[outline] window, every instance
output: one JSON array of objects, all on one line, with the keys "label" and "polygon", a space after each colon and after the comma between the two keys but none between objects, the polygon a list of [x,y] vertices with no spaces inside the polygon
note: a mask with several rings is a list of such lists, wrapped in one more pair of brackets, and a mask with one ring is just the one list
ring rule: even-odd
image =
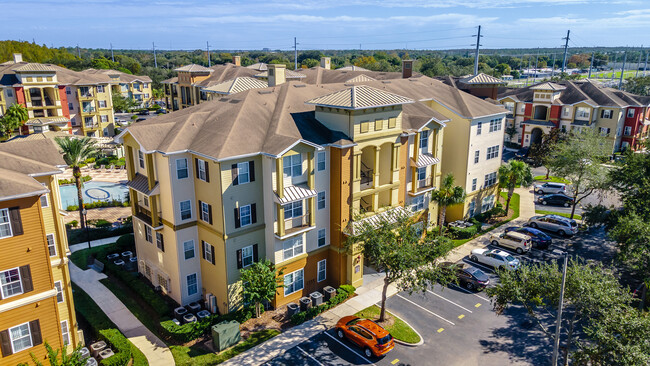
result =
[{"label": "window", "polygon": [[570,114],[570,109],[571,108],[567,107],[563,109],[563,116],[568,117]]},{"label": "window", "polygon": [[99,102],[98,100],[99,108],[106,108],[107,104],[105,100],[100,100]]},{"label": "window", "polygon": [[[419,183],[420,182],[426,180],[426,167],[419,167],[421,168],[417,168],[416,175],[416,177]],[[418,185],[419,187],[419,184]]]},{"label": "window", "polygon": [[287,156],[283,158],[283,168],[284,176],[289,177],[297,177],[302,175],[302,163],[301,154],[294,154],[296,155]]},{"label": "window", "polygon": [[209,223],[210,221],[210,205],[204,202],[199,201],[200,205],[200,216],[202,221]]},{"label": "window", "polygon": [[423,152],[427,152],[428,150],[428,140],[429,132],[428,130],[424,130],[420,132],[420,148]]},{"label": "window", "polygon": [[177,179],[183,179],[188,177],[189,175],[187,163],[187,159],[183,158],[184,159],[177,159],[176,161]]},{"label": "window", "polygon": [[424,195],[420,195],[422,196],[417,196],[412,199],[412,211],[416,211],[423,210],[425,207],[425,199]]},{"label": "window", "polygon": [[192,217],[191,207],[191,203],[188,199],[188,201],[184,201],[180,202],[180,210],[181,220],[185,220],[193,218]]},{"label": "window", "polygon": [[71,94],[71,88],[70,87],[66,87],[66,94],[69,94],[67,95]]},{"label": "window", "polygon": [[474,162],[475,164],[479,163],[480,157],[480,150],[476,150],[475,153]]},{"label": "window", "polygon": [[242,248],[242,268],[248,267],[249,266],[253,264],[253,247],[252,245],[247,247]]},{"label": "window", "polygon": [[600,130],[600,135],[603,136],[608,136],[610,132],[610,128],[604,128],[602,127],[598,130]]},{"label": "window", "polygon": [[624,131],[624,135],[628,135],[628,136],[632,134],[632,127],[630,126],[625,126]]},{"label": "window", "polygon": [[326,229],[319,229],[318,232],[318,238],[317,243],[318,247],[321,247],[326,245]]},{"label": "window", "polygon": [[297,237],[292,239],[286,240],[283,244],[283,260],[287,260],[303,253],[304,252],[303,247],[303,240],[301,235]]},{"label": "window", "polygon": [[323,192],[318,192],[317,199],[317,207],[320,211],[320,209],[324,209],[326,206],[326,196],[325,191],[321,191]]},{"label": "window", "polygon": [[184,255],[184,259],[186,260],[191,259],[195,257],[195,252],[194,241],[190,240],[183,243]]},{"label": "window", "polygon": [[495,172],[485,175],[484,186],[486,188],[496,184],[497,174],[498,173]]},{"label": "window", "polygon": [[65,321],[61,321],[61,331],[64,344],[65,345],[71,344],[70,343],[70,338],[68,324],[67,320],[63,320]]},{"label": "window", "polygon": [[214,246],[208,243],[203,241],[202,243],[203,245],[203,258],[207,261],[213,264],[215,259],[214,256]]},{"label": "window", "polygon": [[72,103],[68,103],[68,106],[69,110],[74,110],[74,104]]},{"label": "window", "polygon": [[138,156],[139,164],[140,168],[144,169],[145,168],[145,164],[144,157],[142,151],[138,150]]},{"label": "window", "polygon": [[515,103],[513,102],[505,102],[504,105],[505,108],[511,112],[515,111],[514,110]]},{"label": "window", "polygon": [[54,284],[55,290],[56,288],[56,293],[57,303],[61,303],[64,302],[64,295],[61,281],[56,281]]},{"label": "window", "polygon": [[6,209],[0,209],[0,238],[3,238],[12,236],[11,224],[9,215],[9,211],[8,208],[4,208]]},{"label": "window", "polygon": [[326,278],[326,259],[323,259],[317,263],[317,282],[321,282],[325,280]]},{"label": "window", "polygon": [[23,290],[20,274],[19,268],[15,268],[0,273],[0,283],[2,290],[2,297],[3,299],[17,295],[22,294]]},{"label": "window", "polygon": [[317,153],[317,169],[318,171],[322,171],[325,170],[326,166],[326,156],[324,151],[321,151]]},{"label": "window", "polygon": [[472,186],[471,190],[474,191],[477,189],[477,178],[473,178],[472,181]]},{"label": "window", "polygon": [[[94,123],[94,117],[85,117],[84,120],[85,126],[89,128],[92,128]],[[144,165],[144,160],[142,160],[142,166],[144,169],[143,163]]]},{"label": "window", "polygon": [[164,238],[162,233],[156,232],[156,244],[157,248],[164,252]]},{"label": "window", "polygon": [[100,122],[105,123],[109,122],[108,121],[108,116],[106,115],[100,115]]},{"label": "window", "polygon": [[605,118],[610,119],[612,118],[613,112],[612,110],[602,110],[601,114],[601,118]]},{"label": "window", "polygon": [[376,120],[375,121],[375,131],[378,131],[383,129],[383,121],[382,119],[378,119]]},{"label": "window", "polygon": [[41,207],[48,207],[49,205],[48,199],[47,195],[42,195],[40,198]]},{"label": "window", "polygon": [[627,118],[633,118],[635,114],[635,110],[632,108],[628,108],[627,113]]},{"label": "window", "polygon": [[388,128],[395,128],[396,126],[397,117],[393,117],[388,119]]},{"label": "window", "polygon": [[240,227],[246,226],[252,223],[251,214],[251,205],[246,205],[239,208]]},{"label": "window", "polygon": [[206,161],[199,159],[197,159],[197,176],[199,179],[207,182],[207,166],[206,168],[207,163]]},{"label": "window", "polygon": [[300,270],[290,273],[284,276],[284,287],[285,285],[284,295],[286,296],[293,293],[303,289],[304,284],[303,279],[304,270],[300,268]]},{"label": "window", "polygon": [[576,110],[575,118],[589,119],[589,108],[579,107]]},{"label": "window", "polygon": [[301,201],[295,201],[297,202],[292,202],[285,205],[283,205],[284,211],[284,217],[285,219],[301,217],[303,214],[303,202]]},{"label": "window", "polygon": [[13,353],[16,353],[29,348],[33,346],[29,323],[25,323],[18,326],[9,329],[9,334],[10,336]]},{"label": "window", "polygon": [[191,296],[197,293],[198,291],[197,275],[195,272],[194,274],[188,275],[186,278],[187,284],[187,288],[188,296]]},{"label": "window", "polygon": [[152,232],[152,228],[146,225],[145,226],[145,238],[147,242],[153,243]]},{"label": "window", "polygon": [[481,135],[482,131],[482,122],[478,122],[477,125],[477,135]]},{"label": "window", "polygon": [[149,197],[145,196],[142,196],[142,202],[145,207],[149,207]]},{"label": "window", "polygon": [[363,121],[365,122],[361,122],[360,127],[360,133],[367,133],[369,130],[369,122],[367,121]]},{"label": "window", "polygon": [[489,159],[497,158],[499,155],[499,145],[495,145],[497,146],[488,147],[487,151],[486,160],[491,160]]},{"label": "window", "polygon": [[489,133],[490,132],[500,131],[502,127],[502,119],[494,119],[490,121],[489,129]]},{"label": "window", "polygon": [[244,163],[239,163],[237,164],[238,174],[238,184],[244,184],[250,182],[249,166],[249,162],[242,162]]},{"label": "window", "polygon": [[49,255],[50,257],[55,256],[56,256],[57,253],[55,240],[54,235],[55,234],[47,234],[46,237]]}]

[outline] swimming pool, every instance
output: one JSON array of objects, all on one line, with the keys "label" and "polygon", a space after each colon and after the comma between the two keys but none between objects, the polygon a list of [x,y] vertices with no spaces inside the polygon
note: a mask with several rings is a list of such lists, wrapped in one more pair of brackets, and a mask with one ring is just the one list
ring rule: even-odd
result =
[{"label": "swimming pool", "polygon": [[[119,183],[96,181],[90,181],[84,183],[82,187],[84,202],[107,201],[115,199],[123,202],[128,200],[128,188],[126,185]],[[71,205],[78,205],[76,185],[71,184],[60,186],[61,204],[64,209]]]}]

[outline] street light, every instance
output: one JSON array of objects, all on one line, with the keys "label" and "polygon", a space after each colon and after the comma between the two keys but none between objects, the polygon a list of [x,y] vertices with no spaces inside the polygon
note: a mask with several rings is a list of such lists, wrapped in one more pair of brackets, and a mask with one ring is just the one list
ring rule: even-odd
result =
[{"label": "street light", "polygon": [[87,211],[84,206],[84,208],[82,210],[83,220],[84,218],[84,224],[86,232],[87,239],[88,245],[88,249],[91,249],[91,246],[89,232],[87,220],[86,215],[87,217]]}]

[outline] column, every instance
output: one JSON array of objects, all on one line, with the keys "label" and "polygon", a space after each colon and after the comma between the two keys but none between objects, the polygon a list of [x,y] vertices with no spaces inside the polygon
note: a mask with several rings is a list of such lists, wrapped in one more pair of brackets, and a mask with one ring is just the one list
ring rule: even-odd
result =
[{"label": "column", "polygon": [[356,181],[360,181],[361,177],[361,159],[362,151],[357,149],[356,145],[354,148],[353,165],[353,179],[356,183]]},{"label": "column", "polygon": [[159,220],[157,199],[156,196],[149,196],[149,200],[151,212],[152,226],[154,228],[159,226],[159,224],[160,220]]},{"label": "column", "polygon": [[277,216],[277,232],[278,236],[284,236],[285,234],[284,221],[284,210],[281,204],[276,204]]},{"label": "column", "polygon": [[309,189],[315,189],[315,176],[314,161],[314,157],[315,153],[309,152],[307,154],[307,162],[308,166],[307,170],[308,178],[308,185]]},{"label": "column", "polygon": [[380,164],[380,153],[381,149],[379,146],[375,147],[375,153],[374,168],[373,166],[374,171],[373,184],[373,188],[377,188],[379,185],[379,180],[380,174],[379,170]]},{"label": "column", "polygon": [[153,154],[147,154],[145,155],[146,159],[146,165],[148,182],[148,186],[149,190],[153,189],[155,185],[154,167],[153,160]]},{"label": "column", "polygon": [[308,198],[309,214],[309,218],[308,216],[309,222],[309,226],[314,226],[316,225],[315,221],[316,201],[316,197],[310,197],[312,198]]},{"label": "column", "polygon": [[[133,160],[133,149],[131,146],[127,146],[127,158],[126,156],[127,168],[128,180],[133,180],[135,176],[135,168]],[[82,123],[83,125],[83,120]]]},{"label": "column", "polygon": [[276,192],[279,198],[282,199],[283,197],[283,188],[284,183],[283,174],[283,160],[281,157],[276,159]]}]

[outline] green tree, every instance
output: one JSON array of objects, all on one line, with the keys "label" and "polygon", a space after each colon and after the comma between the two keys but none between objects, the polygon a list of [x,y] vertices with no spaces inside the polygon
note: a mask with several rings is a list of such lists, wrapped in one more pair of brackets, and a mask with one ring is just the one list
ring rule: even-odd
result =
[{"label": "green tree", "polygon": [[[80,351],[83,345],[79,344],[72,353],[66,354],[66,350],[60,349],[54,350],[47,342],[43,342],[47,351],[47,356],[48,362],[50,366],[84,366],[89,357],[82,357]],[[35,366],[43,366],[43,364],[33,353],[29,353]],[[27,366],[27,364],[25,363],[18,366]]]},{"label": "green tree", "polygon": [[137,104],[133,99],[126,97],[122,96],[122,94],[118,92],[112,92],[112,98],[113,108],[115,112],[125,112],[136,106]]},{"label": "green tree", "polygon": [[21,127],[24,122],[29,118],[27,108],[21,104],[14,103],[6,110],[4,116],[0,117],[0,131],[5,137],[10,138],[13,131]]},{"label": "green tree", "polygon": [[573,199],[573,204],[570,218],[574,217],[575,209],[579,202],[594,192],[603,188],[606,184],[606,170],[600,163],[606,159],[611,152],[611,148],[606,139],[593,130],[589,129],[580,132],[572,133],[561,143],[554,144],[547,164],[553,174],[568,180],[571,186],[571,192]]},{"label": "green tree", "polygon": [[358,220],[350,225],[350,236],[346,244],[347,251],[354,257],[362,254],[367,264],[373,266],[375,270],[385,275],[381,302],[380,322],[385,321],[385,309],[388,286],[394,283],[399,289],[414,292],[424,292],[431,283],[438,282],[446,284],[453,280],[449,272],[434,263],[436,259],[445,256],[453,247],[451,240],[446,237],[427,235],[422,239],[422,232],[423,222],[416,222],[412,217],[398,211],[390,211],[383,215],[378,215],[376,222],[372,223],[367,220]]},{"label": "green tree", "polygon": [[447,207],[463,203],[467,194],[462,187],[454,185],[455,181],[454,176],[450,173],[443,177],[440,188],[433,191],[432,194],[432,200],[438,204],[439,212],[439,218],[438,223],[439,229],[439,233],[441,233],[445,222],[446,211]]},{"label": "green tree", "polygon": [[245,302],[254,304],[256,317],[261,316],[261,306],[264,301],[271,301],[276,294],[278,288],[283,288],[284,284],[280,282],[284,272],[281,269],[277,274],[273,264],[268,260],[263,261],[256,262],[246,268],[240,269],[240,279],[243,284],[243,293]]},{"label": "green tree", "polygon": [[508,64],[504,63],[500,63],[502,64],[498,64],[495,68],[495,72],[496,71],[502,75],[506,75],[511,73],[511,68]]},{"label": "green tree", "polygon": [[95,156],[98,152],[95,141],[89,137],[77,138],[68,138],[56,137],[55,140],[59,146],[63,155],[63,158],[68,166],[72,168],[73,176],[75,180],[75,185],[77,189],[78,207],[80,220],[82,229],[85,228],[85,223],[83,219],[83,204],[82,185],[80,165],[87,159]]},{"label": "green tree", "polygon": [[508,137],[508,141],[512,142],[512,141],[514,137],[517,133],[517,130],[514,124],[512,125],[507,126],[504,132]]},{"label": "green tree", "polygon": [[623,87],[625,91],[642,96],[646,96],[650,95],[650,76],[641,76],[627,79]]},{"label": "green tree", "polygon": [[520,185],[523,187],[529,187],[533,182],[533,176],[529,165],[521,161],[515,160],[510,160],[508,163],[499,167],[498,172],[499,186],[507,189],[507,198],[505,210],[507,216],[511,199],[513,195],[516,185]]},{"label": "green tree", "polygon": [[550,158],[555,145],[563,139],[566,135],[559,129],[556,128],[551,130],[549,134],[544,134],[540,142],[531,145],[528,156],[531,160],[533,166],[537,167],[543,165],[546,169],[546,179],[550,178],[549,177],[550,170],[547,163],[549,158]]}]

